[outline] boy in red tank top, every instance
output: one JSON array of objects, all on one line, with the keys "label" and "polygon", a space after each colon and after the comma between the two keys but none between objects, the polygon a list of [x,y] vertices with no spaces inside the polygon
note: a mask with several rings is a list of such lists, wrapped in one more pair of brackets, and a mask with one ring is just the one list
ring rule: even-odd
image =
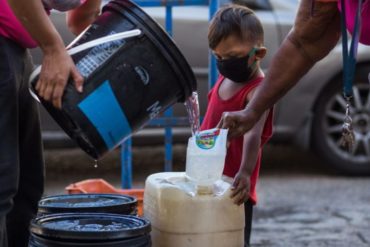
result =
[{"label": "boy in red tank top", "polygon": [[[243,110],[252,97],[255,90],[265,76],[260,68],[260,62],[266,53],[266,49],[263,45],[263,29],[259,20],[252,10],[243,6],[231,5],[220,9],[211,21],[208,36],[209,45],[217,59],[217,65],[220,75],[215,85],[208,95],[208,106],[204,120],[201,126],[201,130],[215,128],[224,112]],[[234,179],[232,186],[232,197],[235,203],[239,205],[244,204],[245,210],[245,246],[249,246],[252,218],[252,206],[257,203],[256,187],[260,166],[262,147],[272,135],[272,108],[263,115],[255,126],[242,137],[231,139],[227,152],[223,174]]]}]

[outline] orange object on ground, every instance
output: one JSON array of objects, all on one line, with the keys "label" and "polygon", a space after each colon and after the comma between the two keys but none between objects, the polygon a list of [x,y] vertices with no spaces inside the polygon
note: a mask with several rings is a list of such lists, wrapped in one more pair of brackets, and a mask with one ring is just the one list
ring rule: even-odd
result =
[{"label": "orange object on ground", "polygon": [[68,185],[65,189],[68,194],[92,193],[113,194],[122,194],[136,197],[138,202],[138,215],[141,216],[143,215],[143,201],[144,189],[118,189],[103,179],[89,179]]}]

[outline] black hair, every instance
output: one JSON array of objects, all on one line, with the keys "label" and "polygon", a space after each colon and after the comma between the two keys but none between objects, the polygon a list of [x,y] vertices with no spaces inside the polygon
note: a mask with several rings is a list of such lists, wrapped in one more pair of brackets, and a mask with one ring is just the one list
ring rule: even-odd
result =
[{"label": "black hair", "polygon": [[211,21],[208,33],[208,41],[210,49],[215,49],[220,42],[231,35],[235,35],[244,41],[253,43],[259,45],[263,44],[264,37],[264,33],[262,25],[260,21],[253,11],[247,7],[234,4],[223,7],[219,10],[217,12]]}]

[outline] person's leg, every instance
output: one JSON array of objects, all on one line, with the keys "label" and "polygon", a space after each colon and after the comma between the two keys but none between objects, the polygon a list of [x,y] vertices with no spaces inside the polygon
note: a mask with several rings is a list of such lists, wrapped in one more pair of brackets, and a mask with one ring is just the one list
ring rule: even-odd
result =
[{"label": "person's leg", "polygon": [[44,180],[44,174],[42,148],[42,144],[40,126],[38,107],[36,102],[29,93],[28,84],[29,75],[32,69],[32,65],[28,52],[24,56],[24,67],[22,71],[22,78],[19,89],[18,95],[19,115],[18,136],[19,144],[19,176],[18,191],[14,198],[14,205],[11,211],[7,216],[7,226],[9,247],[17,247],[28,246],[29,232],[29,224],[31,220],[36,215],[38,202],[43,194]]},{"label": "person's leg", "polygon": [[13,198],[17,191],[19,163],[18,156],[18,102],[17,104],[18,97],[17,93],[19,83],[16,82],[19,78],[15,70],[15,61],[18,59],[12,51],[13,47],[9,45],[9,41],[0,36],[0,114],[1,112],[0,121],[0,238],[1,247],[7,246],[6,233],[7,235],[6,222],[6,216],[12,208],[13,202]]},{"label": "person's leg", "polygon": [[253,208],[253,204],[252,204],[249,199],[248,201],[244,203],[245,213],[245,220],[244,239],[244,245],[245,247],[249,247],[250,245],[250,240],[252,225]]}]

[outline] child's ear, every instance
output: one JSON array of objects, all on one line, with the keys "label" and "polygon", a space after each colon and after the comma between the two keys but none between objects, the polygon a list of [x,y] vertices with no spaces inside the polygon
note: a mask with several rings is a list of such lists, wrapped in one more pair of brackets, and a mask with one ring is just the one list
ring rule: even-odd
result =
[{"label": "child's ear", "polygon": [[255,55],[257,60],[262,60],[265,56],[267,52],[267,48],[265,47],[259,47],[257,51],[256,50],[256,55]]}]

